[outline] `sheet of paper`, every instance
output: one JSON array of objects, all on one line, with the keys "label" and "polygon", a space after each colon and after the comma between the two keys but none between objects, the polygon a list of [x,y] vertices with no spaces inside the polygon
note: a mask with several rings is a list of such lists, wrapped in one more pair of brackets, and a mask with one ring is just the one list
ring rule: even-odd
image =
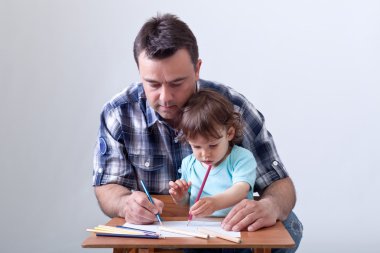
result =
[{"label": "sheet of paper", "polygon": [[[198,232],[198,227],[203,227],[208,229],[222,234],[240,238],[241,237],[240,232],[226,231],[221,228],[221,221],[195,221],[190,222],[189,226],[187,226],[187,221],[164,221],[163,224],[166,227],[170,227],[188,231],[193,232]],[[164,237],[190,237],[190,236],[174,233],[159,230],[159,225],[158,221],[156,223],[148,225],[138,225],[134,224],[126,223],[122,226],[152,231],[160,234]]]}]

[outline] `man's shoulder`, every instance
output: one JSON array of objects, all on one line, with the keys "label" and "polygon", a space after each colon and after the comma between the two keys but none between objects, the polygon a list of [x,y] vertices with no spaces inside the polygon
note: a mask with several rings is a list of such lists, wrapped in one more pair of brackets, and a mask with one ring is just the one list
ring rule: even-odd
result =
[{"label": "man's shoulder", "polygon": [[109,101],[105,103],[102,109],[102,114],[104,118],[109,120],[111,118],[120,122],[125,121],[129,119],[131,115],[137,116],[138,115],[143,115],[145,112],[145,104],[146,98],[141,83],[133,83],[120,92],[113,96]]},{"label": "man's shoulder", "polygon": [[242,107],[242,105],[249,101],[240,93],[228,85],[213,81],[211,81],[200,79],[199,82],[199,89],[211,89],[216,91],[220,93],[230,100],[233,104],[239,107]]},{"label": "man's shoulder", "polygon": [[115,108],[127,104],[134,103],[138,103],[143,98],[145,98],[145,95],[143,91],[142,84],[140,83],[133,83],[115,95],[109,100],[108,104]]},{"label": "man's shoulder", "polygon": [[228,93],[231,88],[232,90],[232,88],[224,84],[218,82],[201,79],[200,78],[198,82],[199,86],[199,89],[211,89],[217,91],[221,93]]}]

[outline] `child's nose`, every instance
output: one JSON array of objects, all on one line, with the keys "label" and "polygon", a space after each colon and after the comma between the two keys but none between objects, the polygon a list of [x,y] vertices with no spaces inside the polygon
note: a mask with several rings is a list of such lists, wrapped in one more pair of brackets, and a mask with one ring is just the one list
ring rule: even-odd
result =
[{"label": "child's nose", "polygon": [[202,151],[202,155],[204,158],[208,158],[210,154],[211,153],[207,150],[204,150]]}]

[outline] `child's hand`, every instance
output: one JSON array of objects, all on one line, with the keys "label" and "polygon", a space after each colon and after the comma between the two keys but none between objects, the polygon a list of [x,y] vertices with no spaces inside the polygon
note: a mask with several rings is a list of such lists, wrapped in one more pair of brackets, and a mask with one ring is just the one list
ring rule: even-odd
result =
[{"label": "child's hand", "polygon": [[184,204],[184,201],[186,201],[188,196],[188,190],[191,185],[191,182],[186,182],[185,180],[181,179],[180,179],[174,182],[172,181],[169,182],[170,190],[169,188],[169,193],[172,197],[175,203],[180,204]]},{"label": "child's hand", "polygon": [[190,208],[189,213],[195,217],[203,217],[208,216],[215,212],[217,209],[216,199],[211,197],[205,197],[200,199]]}]

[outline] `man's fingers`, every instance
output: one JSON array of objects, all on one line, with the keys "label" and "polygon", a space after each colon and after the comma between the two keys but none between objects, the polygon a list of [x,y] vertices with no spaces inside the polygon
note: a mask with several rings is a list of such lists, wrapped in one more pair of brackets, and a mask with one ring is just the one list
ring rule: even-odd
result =
[{"label": "man's fingers", "polygon": [[250,224],[247,228],[248,231],[255,231],[264,227],[268,227],[273,226],[276,222],[277,221],[269,218],[261,218],[257,220],[252,224]]},{"label": "man's fingers", "polygon": [[126,209],[125,220],[128,222],[135,224],[149,224],[153,223],[156,217],[155,216],[155,215],[140,206],[136,204],[132,205],[131,204],[127,210]]},{"label": "man's fingers", "polygon": [[244,218],[237,222],[233,225],[232,224],[231,230],[234,231],[241,231],[248,227],[250,225],[254,223],[258,219],[255,213],[254,212],[252,213],[248,212],[245,216]]},{"label": "man's fingers", "polygon": [[244,201],[239,202],[229,213],[225,218],[222,223],[222,227],[226,230],[231,230],[233,226],[234,226],[245,218],[249,212],[246,207],[248,203],[246,200],[242,200]]},{"label": "man's fingers", "polygon": [[156,218],[155,214],[161,212],[163,207],[163,202],[157,199],[154,200],[158,203],[154,206],[148,199],[145,193],[137,191],[134,191],[130,196],[127,203],[125,211],[125,219],[129,222],[137,224],[149,224],[154,222]]},{"label": "man's fingers", "polygon": [[241,203],[243,202],[239,202],[238,204],[233,207],[233,208],[224,219],[222,223],[224,224],[229,223],[229,222],[244,206],[245,205]]},{"label": "man's fingers", "polygon": [[265,227],[264,219],[260,218],[261,219],[257,219],[254,223],[250,224],[247,228],[247,230],[251,232],[254,231],[255,231],[263,227]]},{"label": "man's fingers", "polygon": [[159,213],[162,213],[162,211],[164,207],[164,202],[161,201],[161,200],[154,198],[153,199],[153,200],[155,204],[155,206],[159,209]]}]

